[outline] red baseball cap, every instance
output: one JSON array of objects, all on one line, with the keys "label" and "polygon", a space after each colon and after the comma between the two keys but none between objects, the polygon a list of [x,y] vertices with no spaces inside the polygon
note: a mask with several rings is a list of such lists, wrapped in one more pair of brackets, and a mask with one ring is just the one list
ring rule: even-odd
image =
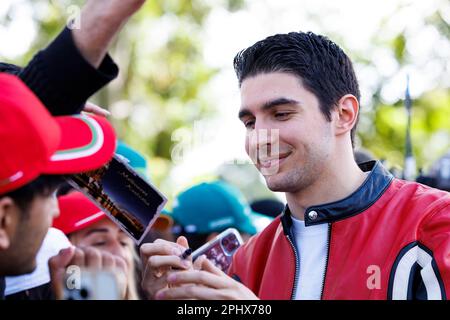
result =
[{"label": "red baseball cap", "polygon": [[30,182],[42,174],[73,174],[93,170],[100,167],[112,158],[116,145],[116,140],[114,130],[110,123],[104,118],[92,115],[81,114],[77,115],[53,117],[31,90],[18,77],[7,74],[0,74],[0,139],[1,143],[0,154],[0,194],[14,190]]},{"label": "red baseball cap", "polygon": [[[59,216],[53,220],[53,227],[59,229],[67,235],[74,232],[84,229],[97,222],[107,217],[107,215],[102,211],[85,195],[78,191],[73,191],[65,195],[58,197],[59,208],[60,212]],[[165,215],[160,215],[152,227],[157,230],[163,231],[172,225],[171,222],[171,218]]]},{"label": "red baseball cap", "polygon": [[58,197],[59,208],[60,212],[59,216],[53,220],[53,227],[59,229],[67,235],[71,233],[85,228],[94,223],[107,217],[105,213],[98,208],[93,202],[82,193],[77,191],[73,191],[66,195]]}]

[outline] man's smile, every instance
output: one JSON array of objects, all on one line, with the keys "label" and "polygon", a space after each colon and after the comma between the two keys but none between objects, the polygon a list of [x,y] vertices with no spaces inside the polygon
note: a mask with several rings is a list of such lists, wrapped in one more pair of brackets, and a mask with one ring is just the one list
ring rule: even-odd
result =
[{"label": "man's smile", "polygon": [[258,162],[261,168],[268,168],[276,166],[280,166],[291,153],[292,152],[286,152],[288,153],[277,154],[279,155],[269,157],[259,158],[259,160]]}]

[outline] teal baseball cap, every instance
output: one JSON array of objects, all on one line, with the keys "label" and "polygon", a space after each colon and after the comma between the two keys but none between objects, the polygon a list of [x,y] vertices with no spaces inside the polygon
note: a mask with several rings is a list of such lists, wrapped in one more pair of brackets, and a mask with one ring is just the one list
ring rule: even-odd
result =
[{"label": "teal baseball cap", "polygon": [[129,146],[123,142],[121,141],[117,141],[117,147],[115,153],[127,159],[129,165],[135,169],[138,173],[142,174],[145,178],[149,179],[148,175],[147,174],[147,162],[143,155]]},{"label": "teal baseball cap", "polygon": [[[129,145],[119,140],[117,142],[117,147],[115,153],[126,159],[127,163],[135,170],[142,175],[143,178],[147,179],[147,181],[151,182],[149,175],[148,177],[147,168],[148,170],[147,162],[144,156],[136,150],[132,148]],[[156,220],[152,226],[152,228],[157,230],[164,231],[170,229],[173,225],[173,219],[163,210]]]},{"label": "teal baseball cap", "polygon": [[253,235],[265,228],[272,220],[272,218],[257,213],[253,211],[241,192],[233,186],[223,181],[214,181],[216,182],[202,183],[194,186],[179,194],[175,199],[172,212],[170,214],[176,223],[180,224],[187,233],[200,233],[205,234],[215,232],[219,232],[230,227],[234,227],[241,232]]}]

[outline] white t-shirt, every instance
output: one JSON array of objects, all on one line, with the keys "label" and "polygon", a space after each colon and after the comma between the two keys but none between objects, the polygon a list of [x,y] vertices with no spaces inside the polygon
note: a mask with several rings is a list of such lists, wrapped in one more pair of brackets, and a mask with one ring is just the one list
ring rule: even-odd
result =
[{"label": "white t-shirt", "polygon": [[305,221],[292,218],[293,222],[293,232],[295,239],[295,243],[299,256],[300,263],[297,286],[295,294],[295,300],[320,300],[325,271],[326,263],[328,235],[328,224],[322,224],[305,227]]}]

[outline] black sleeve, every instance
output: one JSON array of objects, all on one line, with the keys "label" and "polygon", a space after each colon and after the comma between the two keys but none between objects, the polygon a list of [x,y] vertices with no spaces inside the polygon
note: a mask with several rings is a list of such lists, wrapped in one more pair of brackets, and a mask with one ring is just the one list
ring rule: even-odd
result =
[{"label": "black sleeve", "polygon": [[0,300],[4,300],[5,296],[4,297],[5,285],[5,281],[4,277],[0,276]]},{"label": "black sleeve", "polygon": [[73,40],[71,30],[66,27],[51,44],[45,49],[37,53],[29,63],[18,75],[30,89],[34,92],[53,115],[60,115],[78,113],[80,112],[88,98],[116,77],[118,73],[118,68],[109,55],[106,56],[97,70],[86,61],[77,48]]}]

